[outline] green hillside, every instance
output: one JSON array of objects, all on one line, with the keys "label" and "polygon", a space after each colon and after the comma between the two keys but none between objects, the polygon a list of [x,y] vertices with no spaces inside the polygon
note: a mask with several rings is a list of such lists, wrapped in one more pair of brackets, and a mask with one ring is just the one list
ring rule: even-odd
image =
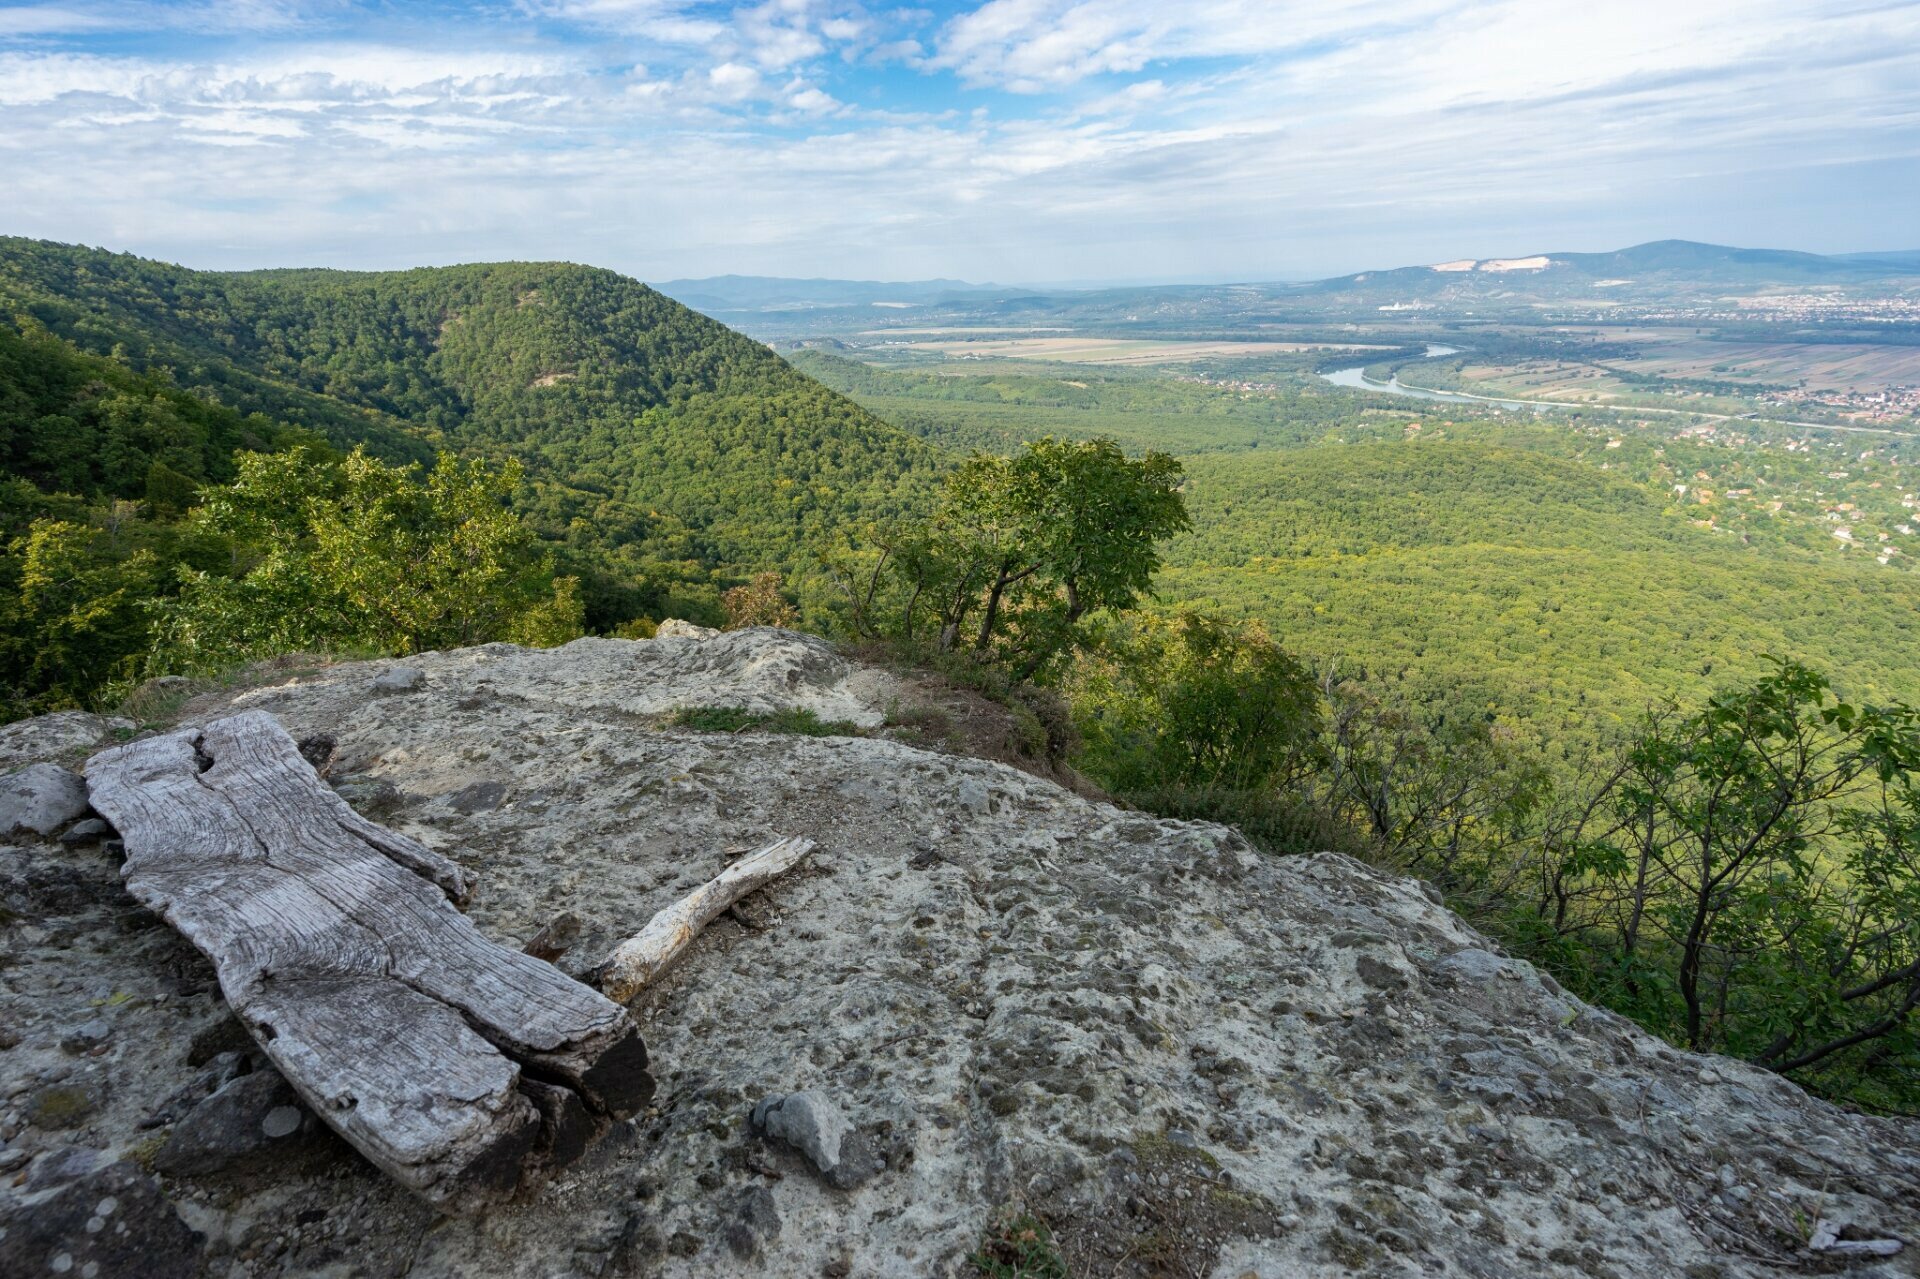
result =
[{"label": "green hillside", "polygon": [[1266,619],[1290,649],[1321,660],[1361,666],[1420,701],[1501,716],[1568,751],[1624,725],[1648,704],[1673,695],[1691,699],[1763,668],[1762,654],[1791,655],[1830,672],[1850,694],[1870,698],[1911,697],[1920,684],[1920,580],[1867,563],[1744,546],[1666,513],[1655,494],[1586,465],[1494,443],[1438,440],[1187,458],[1188,497],[1196,528],[1170,548],[1162,595]]},{"label": "green hillside", "polygon": [[558,263],[511,263],[377,273],[327,271],[199,272],[124,255],[23,239],[0,239],[0,313],[18,329],[48,333],[137,373],[152,371],[235,410],[318,431],[338,447],[361,444],[388,460],[421,460],[436,447],[523,460],[532,485],[521,504],[546,531],[615,566],[638,570],[651,559],[749,566],[789,560],[840,523],[900,510],[935,466],[935,453],[788,366],[768,349],[617,273]]},{"label": "green hillside", "polygon": [[[1649,705],[1669,697],[1693,698],[1764,668],[1764,653],[1796,657],[1829,672],[1850,696],[1913,698],[1920,681],[1920,577],[1835,544],[1825,514],[1840,498],[1902,516],[1898,495],[1910,488],[1895,460],[1824,449],[1792,453],[1755,443],[1736,448],[1612,422],[1424,423],[1417,412],[1380,408],[1312,381],[1309,356],[1256,376],[1274,389],[1251,395],[1178,369],[1148,372],[1005,361],[880,369],[838,356],[804,352],[802,365],[896,424],[944,443],[1007,451],[1040,434],[1114,437],[1131,449],[1158,447],[1181,455],[1195,529],[1171,542],[1157,590],[1168,608],[1198,604],[1230,617],[1257,616],[1293,651],[1395,689],[1435,714],[1491,716],[1565,758],[1625,728]],[[1674,497],[1676,483],[1751,496],[1703,506]]]},{"label": "green hillside", "polygon": [[[794,366],[855,400],[883,419],[921,437],[949,447],[1007,452],[1045,433],[1068,439],[1112,438],[1130,450],[1156,449],[1191,452],[1289,446],[1318,442],[1336,427],[1351,437],[1353,415],[1347,403],[1290,381],[1327,358],[1324,352],[1288,353],[1261,358],[1251,376],[1290,379],[1255,397],[1228,385],[1150,372],[1020,359],[939,364],[933,369],[883,369],[820,350],[804,349],[792,354]],[[1398,433],[1397,417],[1368,429]]]}]

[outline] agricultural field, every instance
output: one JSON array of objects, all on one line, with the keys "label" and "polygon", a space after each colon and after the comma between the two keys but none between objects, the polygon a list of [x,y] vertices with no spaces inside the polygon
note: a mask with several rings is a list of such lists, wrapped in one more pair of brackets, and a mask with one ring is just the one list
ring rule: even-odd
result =
[{"label": "agricultural field", "polygon": [[1378,344],[1344,344],[1254,340],[1207,341],[1139,340],[1093,337],[1049,336],[988,339],[931,338],[905,344],[912,350],[935,353],[952,359],[1014,358],[1102,366],[1147,366],[1219,359],[1242,359],[1284,353],[1349,350],[1360,351],[1391,349]]}]

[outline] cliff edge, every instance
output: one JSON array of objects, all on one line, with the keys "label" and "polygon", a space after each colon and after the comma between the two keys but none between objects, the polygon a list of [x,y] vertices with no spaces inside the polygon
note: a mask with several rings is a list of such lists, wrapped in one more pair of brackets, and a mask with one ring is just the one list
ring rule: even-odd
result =
[{"label": "cliff edge", "polygon": [[[394,1187],[299,1109],[233,1025],[202,957],[121,891],[112,844],[77,826],[0,838],[0,1091],[4,1091],[0,1271],[109,1274],[139,1239],[148,1274],[391,1276],[965,1275],[1000,1213],[1023,1209],[1050,1223],[1073,1276],[1711,1276],[1920,1274],[1920,1125],[1849,1114],[1740,1062],[1679,1052],[1501,953],[1421,888],[1338,856],[1267,858],[1231,829],[1128,813],[999,763],[922,750],[883,735],[899,684],[808,637],[771,629],[715,634],[684,628],[650,641],[584,640],[550,651],[504,645],[317,669],[187,702],[184,723],[263,708],[308,742],[331,784],[362,812],[460,861],[480,884],[469,912],[486,935],[519,946],[566,914],[575,940],[557,963],[574,974],[744,849],[784,835],[818,840],[812,859],[703,933],[694,953],[638,1006],[661,1086],[654,1105],[555,1180],[478,1219],[444,1220]],[[78,767],[89,750],[137,731],[128,723],[67,714],[0,728],[0,762]],[[686,705],[808,710],[874,734],[828,737],[674,729],[665,715]]]}]

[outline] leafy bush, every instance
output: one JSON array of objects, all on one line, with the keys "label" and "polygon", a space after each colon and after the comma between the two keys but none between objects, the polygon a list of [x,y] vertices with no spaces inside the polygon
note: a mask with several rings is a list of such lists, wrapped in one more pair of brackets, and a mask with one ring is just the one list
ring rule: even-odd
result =
[{"label": "leafy bush", "polygon": [[1901,704],[1857,707],[1834,697],[1825,676],[1783,660],[1772,674],[1746,687],[1718,694],[1697,710],[1662,709],[1610,771],[1590,781],[1571,818],[1542,828],[1537,897],[1513,904],[1513,930],[1575,989],[1694,1049],[1730,1052],[1840,1095],[1892,1109],[1920,1105],[1920,710]]},{"label": "leafy bush", "polygon": [[558,644],[581,633],[581,608],[574,579],[555,576],[552,560],[505,504],[520,474],[514,462],[495,468],[445,455],[423,479],[413,467],[388,467],[357,450],[336,465],[303,449],[284,454],[243,456],[235,484],[206,493],[195,522],[229,542],[240,568],[232,574],[187,570],[180,597],[163,608],[162,640],[167,658],[185,669],[202,669],[274,653],[354,647],[404,653],[504,639],[533,644]]},{"label": "leafy bush", "polygon": [[761,626],[790,628],[798,623],[799,611],[783,596],[781,575],[776,572],[769,571],[756,574],[747,584],[725,591],[721,599],[727,616],[727,630]]},{"label": "leafy bush", "polygon": [[1217,793],[1290,791],[1310,773],[1318,758],[1322,720],[1321,698],[1313,676],[1270,637],[1260,623],[1232,623],[1195,612],[1169,619],[1147,618],[1110,629],[1099,656],[1081,663],[1068,682],[1085,741],[1082,757],[1086,768],[1123,793],[1155,788]]}]

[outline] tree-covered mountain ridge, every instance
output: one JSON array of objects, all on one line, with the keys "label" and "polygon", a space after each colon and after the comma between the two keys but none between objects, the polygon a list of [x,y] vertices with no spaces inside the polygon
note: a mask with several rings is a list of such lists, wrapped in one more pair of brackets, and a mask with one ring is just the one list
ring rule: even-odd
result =
[{"label": "tree-covered mountain ridge", "polygon": [[160,369],[179,387],[232,408],[321,433],[338,448],[360,445],[387,461],[424,460],[435,448],[521,460],[530,480],[522,505],[545,531],[616,567],[639,572],[647,561],[748,566],[789,561],[837,526],[901,509],[935,463],[934,452],[794,369],[765,347],[616,272],[566,263],[509,262],[377,272],[302,269],[207,273],[124,254],[35,240],[0,237],[0,313],[19,331],[40,331],[142,373]]}]

